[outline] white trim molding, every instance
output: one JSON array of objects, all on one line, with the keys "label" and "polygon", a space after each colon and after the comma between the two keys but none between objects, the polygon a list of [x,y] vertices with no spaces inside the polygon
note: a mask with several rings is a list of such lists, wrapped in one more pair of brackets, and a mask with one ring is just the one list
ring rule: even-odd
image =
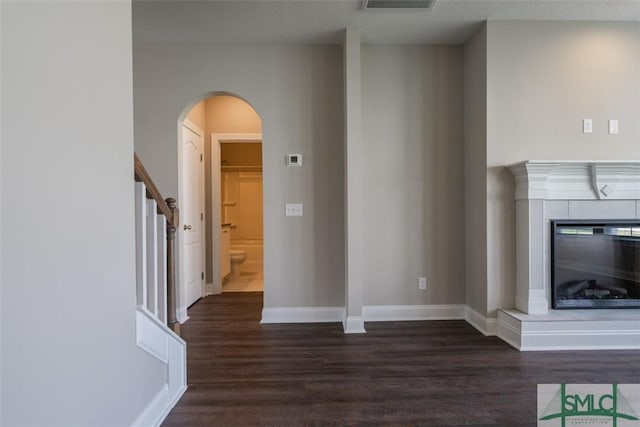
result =
[{"label": "white trim molding", "polygon": [[343,322],[343,328],[345,334],[366,333],[364,325],[364,316],[345,316]]},{"label": "white trim molding", "polygon": [[187,312],[187,308],[183,307],[181,307],[176,309],[176,320],[181,324],[185,323],[189,318]]},{"label": "white trim molding", "polygon": [[164,325],[148,310],[144,306],[138,305],[136,313],[136,342],[137,346],[163,363],[168,363],[169,353],[168,335]]},{"label": "white trim molding", "polygon": [[605,350],[640,349],[640,315],[631,311],[625,311],[630,314],[629,319],[617,318],[602,318],[593,320],[571,319],[536,318],[514,310],[498,310],[497,336],[520,351],[571,350]]},{"label": "white trim molding", "polygon": [[205,283],[205,291],[204,296],[214,295],[214,284],[210,282],[209,283]]},{"label": "white trim molding", "polygon": [[431,320],[452,320],[465,318],[465,305],[388,305],[384,306],[363,306],[363,316],[365,322],[372,321],[408,321]]},{"label": "white trim molding", "polygon": [[483,335],[488,336],[495,336],[497,333],[497,319],[493,317],[487,317],[483,315],[469,306],[466,306],[465,313],[464,317],[465,321],[482,333]]},{"label": "white trim molding", "polygon": [[160,426],[170,411],[176,404],[187,389],[186,378],[186,343],[143,306],[138,306],[136,313],[136,340],[137,346],[167,366],[167,375],[166,382],[161,389],[131,425],[135,427]]},{"label": "white trim molding", "polygon": [[132,425],[132,427],[154,427],[159,426],[166,417],[161,417],[169,403],[169,393],[168,386],[165,384],[161,389],[135,420]]},{"label": "white trim molding", "polygon": [[273,323],[319,323],[342,322],[345,312],[344,307],[273,307],[271,308],[263,308],[262,313],[262,319],[260,323],[266,324]]},{"label": "white trim molding", "polygon": [[185,392],[187,388],[185,385],[178,393],[171,396],[169,386],[165,384],[152,400],[145,408],[132,424],[132,427],[159,427],[166,418],[170,412],[175,406]]},{"label": "white trim molding", "polygon": [[262,133],[211,133],[212,142],[223,143],[240,143],[244,142],[249,143],[258,143],[262,142],[263,137]]},{"label": "white trim molding", "polygon": [[185,126],[200,137],[204,137],[204,133],[202,129],[197,125],[193,122],[185,118],[182,122],[183,126]]}]

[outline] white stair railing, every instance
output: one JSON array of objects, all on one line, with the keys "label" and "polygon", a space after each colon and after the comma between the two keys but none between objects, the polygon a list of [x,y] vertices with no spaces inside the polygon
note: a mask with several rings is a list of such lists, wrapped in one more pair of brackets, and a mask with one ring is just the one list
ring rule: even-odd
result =
[{"label": "white stair railing", "polygon": [[163,323],[168,325],[174,332],[179,333],[179,324],[176,320],[175,253],[174,248],[176,224],[178,223],[178,210],[174,199],[162,199],[158,190],[139,160],[137,156],[134,156],[135,164],[136,259],[137,274],[136,287],[137,304]]}]

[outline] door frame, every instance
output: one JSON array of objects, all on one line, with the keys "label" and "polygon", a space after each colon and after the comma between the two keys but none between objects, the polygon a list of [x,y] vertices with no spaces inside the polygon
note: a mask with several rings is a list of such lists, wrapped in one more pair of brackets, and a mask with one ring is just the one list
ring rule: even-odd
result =
[{"label": "door frame", "polygon": [[[220,275],[220,247],[221,231],[220,227],[221,221],[221,210],[222,206],[220,185],[221,180],[220,152],[222,143],[263,143],[263,133],[212,133],[210,138],[211,192],[212,234],[211,232],[212,244],[212,283],[205,284],[206,294],[220,294],[222,291],[222,281]],[[263,285],[263,296],[266,291],[266,286]],[[264,153],[263,156],[263,172],[264,170]]]},{"label": "door frame", "polygon": [[[179,223],[176,231],[178,247],[178,261],[177,276],[179,279],[177,292],[178,294],[176,312],[177,321],[182,324],[189,319],[187,314],[186,293],[185,266],[184,235],[181,231],[183,226],[183,219],[179,213]],[[178,175],[179,179],[178,186],[178,210],[184,212],[184,198],[183,186],[185,181],[184,176],[185,172],[183,162],[184,126],[199,136],[202,143],[201,154],[203,157],[206,142],[204,137],[205,133],[201,128],[186,118],[178,122]],[[205,242],[206,235],[205,230],[205,224],[202,220],[200,241],[201,251],[202,271],[204,271],[205,263],[205,251],[206,247]],[[205,208],[204,191],[204,162],[201,160],[200,175],[200,202],[203,212]],[[201,294],[205,297],[205,288],[204,284],[205,280],[201,281],[202,290]]]}]

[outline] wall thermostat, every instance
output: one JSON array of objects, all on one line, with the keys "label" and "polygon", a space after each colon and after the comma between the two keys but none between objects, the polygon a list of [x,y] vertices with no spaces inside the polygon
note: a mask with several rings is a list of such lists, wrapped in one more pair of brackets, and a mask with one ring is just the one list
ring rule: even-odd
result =
[{"label": "wall thermostat", "polygon": [[302,164],[302,158],[301,154],[287,154],[286,157],[286,162],[287,166],[301,166]]}]

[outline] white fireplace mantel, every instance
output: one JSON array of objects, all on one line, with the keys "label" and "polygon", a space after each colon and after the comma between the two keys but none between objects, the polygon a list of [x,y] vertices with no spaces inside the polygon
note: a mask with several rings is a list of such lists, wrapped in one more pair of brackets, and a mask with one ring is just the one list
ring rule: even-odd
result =
[{"label": "white fireplace mantel", "polygon": [[525,161],[506,166],[514,174],[516,185],[515,200],[528,199],[557,200],[606,200],[615,199],[619,200],[640,199],[640,161]]},{"label": "white fireplace mantel", "polygon": [[516,225],[516,309],[527,314],[547,314],[550,306],[550,220],[557,219],[640,219],[640,161],[525,161],[507,166],[515,177]]}]

